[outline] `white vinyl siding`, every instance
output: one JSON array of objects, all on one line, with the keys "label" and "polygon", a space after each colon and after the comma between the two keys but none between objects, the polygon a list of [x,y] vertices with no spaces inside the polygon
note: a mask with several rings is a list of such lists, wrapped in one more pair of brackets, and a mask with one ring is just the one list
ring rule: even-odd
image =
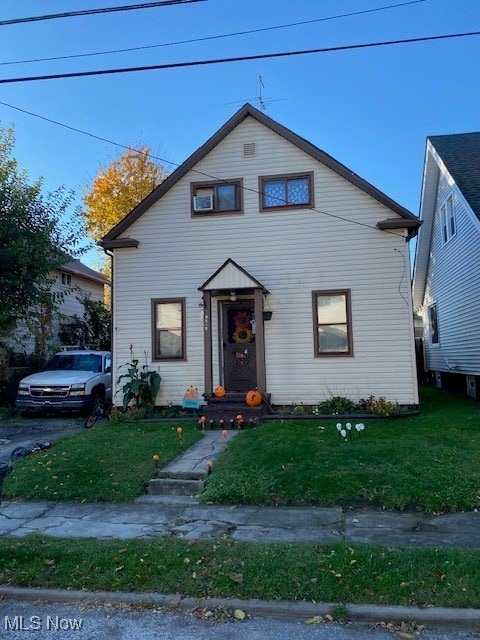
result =
[{"label": "white vinyl siding", "polygon": [[479,293],[480,273],[480,222],[466,207],[455,189],[452,193],[452,180],[444,169],[439,175],[436,198],[436,202],[442,204],[452,195],[455,214],[455,234],[445,245],[441,208],[437,205],[434,216],[423,307],[425,330],[427,331],[428,309],[433,303],[437,303],[438,317],[439,344],[431,346],[426,332],[425,335],[426,367],[433,371],[439,371],[480,375],[480,297]]},{"label": "white vinyl siding", "polygon": [[[265,302],[274,315],[265,325],[266,379],[273,404],[297,402],[312,404],[333,395],[345,395],[355,400],[372,394],[405,403],[417,403],[411,306],[408,274],[410,270],[408,248],[402,235],[375,230],[376,223],[396,214],[255,120],[247,118],[194,168],[217,178],[243,177],[243,216],[195,217],[190,216],[190,183],[199,181],[199,174],[192,170],[128,229],[127,235],[140,241],[138,248],[115,250],[115,291],[114,302],[116,367],[129,361],[129,344],[134,343],[136,355],[146,352],[148,363],[152,362],[150,300],[154,298],[186,298],[186,334],[188,361],[153,363],[163,377],[158,404],[179,403],[189,384],[204,389],[203,305],[199,287],[230,257],[271,291]],[[351,290],[354,358],[314,357],[312,291]],[[301,208],[260,213],[258,187],[259,176],[285,175],[313,171],[315,211]],[[219,383],[218,298],[212,299],[213,355],[214,388]],[[245,143],[256,143],[256,156],[245,158],[243,152]],[[340,221],[335,215],[366,224],[369,228]]]}]

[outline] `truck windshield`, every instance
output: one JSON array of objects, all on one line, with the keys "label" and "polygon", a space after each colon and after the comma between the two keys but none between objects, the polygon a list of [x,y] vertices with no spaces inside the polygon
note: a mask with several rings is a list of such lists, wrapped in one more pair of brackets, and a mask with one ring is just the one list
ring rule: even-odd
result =
[{"label": "truck windshield", "polygon": [[48,362],[45,370],[49,371],[58,370],[89,371],[97,373],[102,372],[102,356],[94,354],[57,354]]}]

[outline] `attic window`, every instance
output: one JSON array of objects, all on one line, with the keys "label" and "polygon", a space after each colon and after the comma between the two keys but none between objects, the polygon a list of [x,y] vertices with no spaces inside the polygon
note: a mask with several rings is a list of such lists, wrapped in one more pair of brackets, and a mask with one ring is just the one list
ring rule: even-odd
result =
[{"label": "attic window", "polygon": [[243,146],[243,157],[249,157],[256,156],[256,144],[255,142],[251,142],[249,143],[245,143]]},{"label": "attic window", "polygon": [[192,214],[196,216],[228,213],[242,213],[242,182],[240,178],[235,180],[221,181],[215,182],[195,183],[191,185]]},{"label": "attic window", "polygon": [[313,173],[308,173],[304,174],[295,174],[259,177],[260,197],[260,208],[264,211],[273,209],[300,208],[306,208],[314,206],[313,195]]},{"label": "attic window", "polygon": [[61,282],[63,286],[67,286],[70,287],[72,283],[72,278],[71,274],[64,272],[62,272],[61,275]]},{"label": "attic window", "polygon": [[454,205],[453,201],[453,197],[454,196],[450,195],[442,206],[440,211],[441,215],[441,221],[442,235],[443,243],[446,244],[456,233],[456,226]]}]

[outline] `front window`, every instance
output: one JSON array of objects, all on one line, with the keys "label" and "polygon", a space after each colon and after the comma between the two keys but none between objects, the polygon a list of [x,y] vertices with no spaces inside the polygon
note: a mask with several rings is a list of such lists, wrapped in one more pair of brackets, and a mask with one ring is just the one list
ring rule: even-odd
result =
[{"label": "front window", "polygon": [[452,195],[450,195],[442,206],[440,212],[441,210],[441,215],[442,237],[444,244],[448,242],[456,233],[456,226],[454,204]]},{"label": "front window", "polygon": [[321,291],[313,292],[314,332],[315,356],[346,355],[353,355],[350,303],[350,291]]},{"label": "front window", "polygon": [[152,300],[153,342],[153,348],[154,360],[185,359],[185,299]]},{"label": "front window", "polygon": [[193,215],[197,215],[217,213],[242,213],[242,205],[241,180],[231,180],[212,183],[196,183],[191,185],[192,199],[192,207]]},{"label": "front window", "polygon": [[438,305],[434,304],[429,307],[429,318],[430,336],[430,340],[432,344],[438,344],[439,342],[438,321],[437,306]]},{"label": "front window", "polygon": [[312,174],[295,174],[287,176],[273,176],[260,178],[261,208],[263,210],[282,208],[308,207],[313,206],[312,185]]}]

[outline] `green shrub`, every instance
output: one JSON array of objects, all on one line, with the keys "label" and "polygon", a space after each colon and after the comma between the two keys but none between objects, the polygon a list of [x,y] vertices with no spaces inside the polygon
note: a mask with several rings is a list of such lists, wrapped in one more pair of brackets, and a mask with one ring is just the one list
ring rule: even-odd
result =
[{"label": "green shrub", "polygon": [[355,403],[349,399],[345,397],[339,396],[335,396],[327,400],[319,403],[318,407],[319,413],[332,414],[348,414],[353,412],[358,407]]}]

